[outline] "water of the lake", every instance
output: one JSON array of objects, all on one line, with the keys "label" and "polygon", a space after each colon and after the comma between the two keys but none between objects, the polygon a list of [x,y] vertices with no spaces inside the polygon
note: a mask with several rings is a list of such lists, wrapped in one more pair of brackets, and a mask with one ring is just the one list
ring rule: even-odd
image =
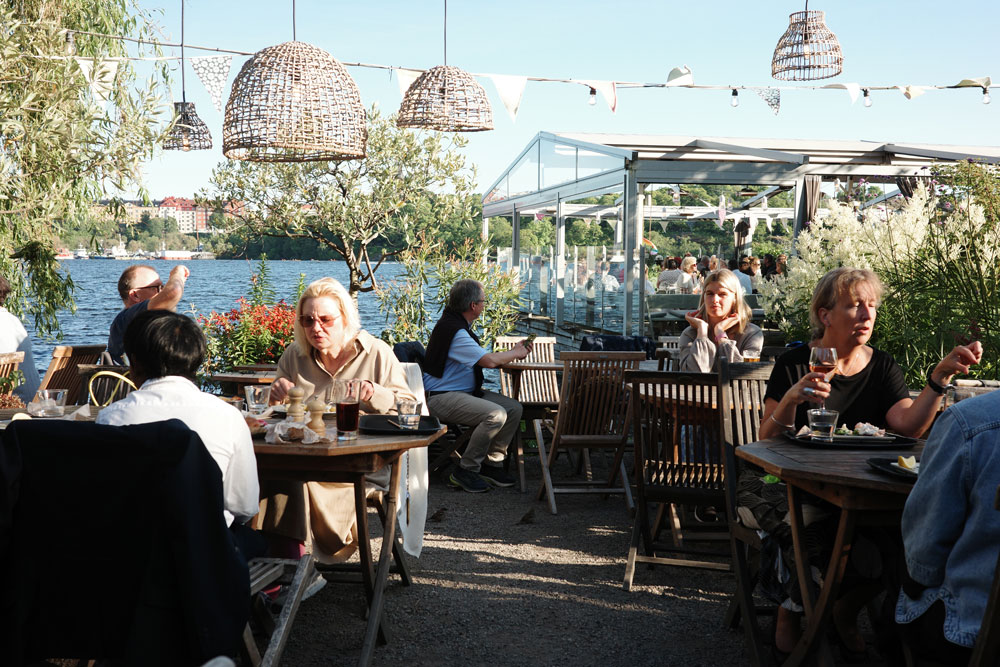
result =
[{"label": "water of the lake", "polygon": [[[60,312],[59,319],[63,332],[63,341],[46,341],[32,331],[30,322],[24,322],[33,338],[33,351],[36,365],[41,375],[50,362],[53,347],[58,344],[75,345],[106,343],[111,322],[123,306],[116,290],[118,277],[132,262],[108,260],[69,260],[61,262],[63,267],[71,275],[76,286],[77,313]],[[235,307],[237,298],[249,294],[250,274],[257,269],[259,263],[242,260],[199,260],[185,263],[191,271],[178,312],[207,314],[213,310],[226,311]],[[304,274],[306,283],[324,277],[333,277],[346,286],[348,273],[344,262],[320,261],[268,261],[272,285],[278,298],[293,303],[300,274]],[[361,293],[358,300],[362,324],[372,334],[378,336],[385,326],[386,319],[373,293]],[[380,282],[395,278],[401,267],[396,263],[386,263],[375,273]],[[165,283],[170,270],[180,262],[158,260],[147,263],[158,271]]]}]

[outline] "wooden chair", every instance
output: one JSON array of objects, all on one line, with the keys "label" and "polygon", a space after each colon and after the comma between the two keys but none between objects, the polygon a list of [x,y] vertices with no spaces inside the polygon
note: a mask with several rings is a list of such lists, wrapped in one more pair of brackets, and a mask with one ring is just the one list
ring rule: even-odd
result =
[{"label": "wooden chair", "polygon": [[759,430],[767,382],[774,366],[773,362],[731,364],[723,357],[720,361],[719,390],[725,472],[726,510],[732,555],[732,565],[736,581],[736,589],[725,617],[726,625],[735,630],[742,620],[747,647],[753,664],[757,667],[770,662],[770,655],[764,650],[763,635],[758,619],[760,613],[775,614],[775,608],[757,608],[753,598],[758,576],[761,542],[756,529],[747,526],[739,518],[736,499],[736,485],[739,477],[734,448],[759,440]]},{"label": "wooden chair", "polygon": [[[724,556],[722,552],[686,546],[675,511],[678,505],[723,507],[725,498],[720,426],[717,404],[718,375],[710,373],[636,371],[625,374],[630,386],[635,450],[636,509],[624,580],[624,590],[630,590],[636,563],[698,567],[728,571],[728,563],[712,560],[667,557],[659,553],[675,553],[694,556]],[[659,541],[659,530],[668,507],[672,515],[672,542]],[[651,521],[650,507],[659,504],[655,518]],[[638,553],[641,540],[643,553]]]},{"label": "wooden chair", "polygon": [[241,651],[244,663],[257,667],[270,667],[280,664],[281,656],[289,638],[293,622],[306,589],[314,579],[314,561],[309,553],[297,560],[291,559],[260,558],[251,560],[249,564],[251,597],[256,603],[259,593],[269,586],[280,583],[287,591],[277,619],[272,618],[269,611],[260,605],[254,605],[253,614],[261,633],[269,636],[264,654],[260,652],[249,623],[244,627]]},{"label": "wooden chair", "polygon": [[[559,404],[559,391],[556,372],[530,370],[521,373],[518,395],[514,396],[514,384],[511,372],[500,368],[500,392],[519,401],[523,408],[522,419],[527,424],[532,424],[535,419],[551,418],[551,413]],[[526,362],[546,363],[555,361],[555,337],[539,337],[534,340],[531,353],[525,358]],[[519,428],[515,440],[514,456],[518,471],[521,493],[526,492],[526,482],[522,433]],[[494,340],[494,351],[507,351],[526,338],[522,336],[500,336]]]},{"label": "wooden chair", "polygon": [[[561,358],[565,365],[558,409],[552,435],[551,448],[546,452],[542,419],[535,419],[534,424],[542,469],[543,483],[537,494],[538,500],[547,495],[550,511],[557,514],[555,493],[624,493],[629,510],[633,507],[632,496],[624,466],[623,459],[631,425],[628,396],[624,375],[626,371],[637,369],[645,357],[645,352],[566,352],[562,353]],[[586,481],[555,486],[550,471],[561,449],[582,449],[585,456],[590,448],[615,449],[615,456],[607,481],[590,480],[589,469]],[[621,474],[620,487],[614,486],[619,474]]]},{"label": "wooden chair", "polygon": [[79,374],[77,366],[81,364],[96,364],[107,346],[103,345],[71,346],[56,346],[50,363],[40,384],[39,389],[67,389],[66,404],[71,405],[78,404],[83,395],[84,384]]},{"label": "wooden chair", "polygon": [[95,373],[91,376],[88,385],[89,404],[98,407],[105,407],[118,400],[123,398],[136,389],[136,385],[127,376],[127,368],[124,373],[108,370],[102,370]]},{"label": "wooden chair", "polygon": [[[5,353],[0,354],[0,379],[3,379],[19,369],[20,364],[24,361],[24,351]],[[12,383],[6,389],[0,384],[0,395],[10,395],[16,387],[16,383]]]}]

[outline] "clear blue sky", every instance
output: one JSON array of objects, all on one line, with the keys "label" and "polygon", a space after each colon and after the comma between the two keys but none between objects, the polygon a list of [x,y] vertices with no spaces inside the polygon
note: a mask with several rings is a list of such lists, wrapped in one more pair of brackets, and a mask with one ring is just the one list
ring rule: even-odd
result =
[{"label": "clear blue sky", "polygon": [[[803,9],[804,2],[768,0],[760,2],[718,0],[714,2],[514,0],[502,2],[451,0],[448,6],[448,63],[472,72],[582,79],[663,82],[673,66],[688,64],[697,84],[780,86],[769,74],[773,48],[788,24],[789,13]],[[487,188],[538,131],[866,140],[1000,146],[1000,88],[993,91],[994,103],[983,106],[979,89],[933,91],[909,101],[898,91],[873,92],[874,106],[852,105],[845,91],[783,91],[781,110],[776,117],[752,91],[741,92],[741,106],[731,109],[729,90],[647,89],[620,90],[616,115],[600,100],[591,108],[585,87],[569,84],[528,82],[516,122],[511,122],[490,80],[479,79],[493,102],[495,131],[468,134],[467,161],[477,166],[479,189]],[[993,32],[1000,19],[1000,4],[990,0],[957,0],[945,4],[923,0],[814,0],[809,8],[827,11],[827,23],[840,40],[845,59],[844,74],[822,82],[856,82],[863,85],[952,84],[961,79],[991,75],[1000,84],[1000,55]],[[297,38],[323,48],[340,60],[424,68],[441,64],[443,3],[439,0],[377,0],[351,3],[328,0],[297,0]],[[292,39],[291,0],[190,0],[186,5],[185,43],[251,52]],[[188,196],[207,185],[213,167],[222,160],[222,120],[199,80],[188,65],[187,95],[212,131],[215,147],[212,151],[162,153],[146,167],[146,181],[151,197]],[[383,70],[350,68],[366,107],[376,102],[385,113],[397,110],[401,99],[395,79]],[[142,0],[142,6],[163,11],[158,19],[167,38],[180,41],[180,3]],[[235,56],[225,95],[246,57]],[[176,101],[181,98],[179,69],[172,86]],[[188,57],[212,54],[189,49]]]}]

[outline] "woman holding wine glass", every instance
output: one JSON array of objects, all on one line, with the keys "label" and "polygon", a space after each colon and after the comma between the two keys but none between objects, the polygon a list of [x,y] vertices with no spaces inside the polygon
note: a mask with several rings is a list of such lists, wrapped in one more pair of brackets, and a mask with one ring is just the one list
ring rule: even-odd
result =
[{"label": "woman holding wine glass", "polygon": [[689,326],[682,332],[679,342],[679,363],[681,371],[710,372],[717,368],[719,355],[725,356],[732,362],[740,362],[749,359],[759,360],[763,342],[763,333],[759,327],[750,322],[751,310],[743,298],[739,282],[733,272],[727,269],[720,269],[709,274],[705,280],[698,310],[686,315]]},{"label": "woman holding wine glass", "polygon": [[[339,282],[331,278],[322,278],[310,284],[302,294],[296,307],[293,344],[287,347],[279,360],[276,379],[271,386],[270,399],[272,403],[282,403],[291,387],[302,387],[307,398],[315,395],[324,396],[335,380],[359,379],[358,396],[361,410],[370,413],[394,413],[396,399],[416,400],[408,388],[404,370],[387,344],[361,329],[360,317],[353,299]],[[268,481],[261,484],[262,501],[256,527],[265,532],[280,555],[291,555],[288,551],[302,543],[312,543],[314,557],[321,562],[340,562],[351,556],[356,548],[353,484],[311,482],[301,483]]]},{"label": "woman holding wine glass", "polygon": [[[927,384],[915,399],[911,399],[902,371],[890,355],[869,346],[883,289],[880,280],[872,271],[842,267],[824,274],[814,291],[810,309],[813,340],[807,345],[792,349],[777,360],[767,388],[759,438],[775,437],[786,431],[796,431],[807,423],[807,410],[822,405],[839,412],[838,422],[851,428],[863,421],[905,436],[918,436],[930,426],[939,408],[944,388],[956,373],[967,373],[970,365],[978,363],[983,351],[980,342],[956,347],[927,373]],[[776,540],[789,568],[794,562],[790,533],[785,519],[788,510],[784,484],[763,482],[763,474],[748,467],[740,476],[737,502],[751,511],[762,529]],[[865,648],[856,626],[857,613],[871,595],[870,589],[860,585],[846,593],[834,608],[834,624],[848,649],[857,652]],[[798,635],[796,611],[802,599],[794,576],[784,590],[788,597],[779,609],[776,626],[776,647],[783,652],[792,650]],[[828,521],[836,517],[820,503],[816,504],[820,516],[826,511],[829,520],[817,520],[806,528],[812,563],[824,567],[823,547],[833,540]]]}]

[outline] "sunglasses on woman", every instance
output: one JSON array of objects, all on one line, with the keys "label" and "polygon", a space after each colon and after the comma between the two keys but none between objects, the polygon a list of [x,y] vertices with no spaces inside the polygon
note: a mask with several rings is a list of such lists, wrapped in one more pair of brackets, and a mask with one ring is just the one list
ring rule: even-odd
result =
[{"label": "sunglasses on woman", "polygon": [[320,315],[315,317],[311,315],[300,316],[299,321],[303,328],[308,329],[312,328],[316,322],[320,323],[321,327],[328,328],[339,318],[329,315]]}]

